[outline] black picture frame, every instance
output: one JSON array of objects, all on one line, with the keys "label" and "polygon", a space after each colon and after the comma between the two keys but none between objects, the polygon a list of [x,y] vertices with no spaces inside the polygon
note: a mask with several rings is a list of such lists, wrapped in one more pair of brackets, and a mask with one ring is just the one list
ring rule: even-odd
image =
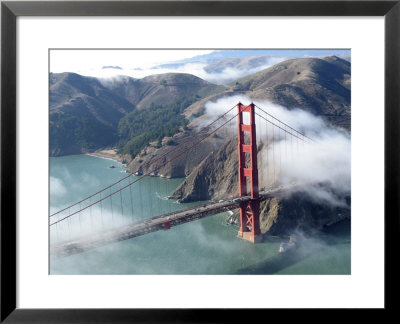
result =
[{"label": "black picture frame", "polygon": [[255,319],[265,315],[266,310],[254,309],[239,310],[213,309],[119,309],[16,309],[16,238],[16,125],[16,19],[20,16],[385,16],[385,206],[385,312],[396,309],[395,291],[398,285],[397,267],[391,264],[393,259],[398,257],[399,217],[400,206],[399,199],[399,175],[400,79],[400,0],[395,1],[125,1],[121,2],[103,1],[2,1],[1,6],[1,297],[1,322],[10,323],[107,323],[182,322],[186,323],[199,322],[233,322],[243,316]]}]

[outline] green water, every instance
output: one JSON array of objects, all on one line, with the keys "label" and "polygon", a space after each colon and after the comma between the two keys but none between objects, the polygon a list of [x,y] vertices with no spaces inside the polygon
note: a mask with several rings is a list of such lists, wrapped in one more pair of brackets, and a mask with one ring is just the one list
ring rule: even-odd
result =
[{"label": "green water", "polygon": [[[312,237],[303,238],[298,248],[282,254],[278,253],[280,244],[285,238],[269,238],[258,244],[252,244],[236,238],[238,227],[226,225],[225,220],[228,214],[224,213],[193,222],[128,240],[111,244],[91,251],[63,258],[50,260],[50,274],[57,274],[282,274],[350,274],[350,223],[345,223],[331,228],[329,232]],[[86,228],[108,228],[112,220],[119,221],[122,225],[130,221],[191,206],[187,204],[179,204],[175,201],[166,199],[183,180],[148,177],[141,181],[141,186],[133,187],[133,191],[124,193],[122,208],[118,197],[108,204],[104,202],[102,214],[87,210],[85,217],[86,221],[77,219],[67,224],[52,227],[51,236],[52,242],[84,233]],[[90,194],[127,175],[121,164],[114,161],[83,155],[50,158],[50,210],[53,212]],[[111,164],[116,168],[108,168]]]}]

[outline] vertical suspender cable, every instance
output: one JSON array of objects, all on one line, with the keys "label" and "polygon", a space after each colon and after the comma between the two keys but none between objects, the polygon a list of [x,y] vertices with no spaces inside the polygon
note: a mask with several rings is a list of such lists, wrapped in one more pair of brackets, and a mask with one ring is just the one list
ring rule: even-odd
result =
[{"label": "vertical suspender cable", "polygon": [[[79,220],[80,230],[82,233],[82,226],[81,215],[81,211],[79,214]],[[79,204],[79,209],[81,209],[81,204]]]},{"label": "vertical suspender cable", "polygon": [[267,152],[267,184],[269,188],[270,176],[270,163],[269,156],[270,144],[268,128],[268,123],[265,123],[266,130],[266,134]]},{"label": "vertical suspender cable", "polygon": [[100,195],[100,207],[101,219],[102,229],[104,228],[103,215],[103,209],[101,197],[101,192]]},{"label": "vertical suspender cable", "polygon": [[121,211],[122,220],[123,218],[123,213],[124,215],[123,209],[123,205],[122,194],[122,190],[119,191],[120,195],[120,199]]},{"label": "vertical suspender cable", "polygon": [[132,185],[129,186],[130,196],[131,211],[132,217],[132,222],[134,219],[134,212],[133,205],[132,190]]},{"label": "vertical suspender cable", "polygon": [[273,184],[274,186],[276,181],[275,164],[275,147],[274,149],[275,144],[274,131],[274,127],[272,127],[272,141],[273,157],[273,176],[274,182],[273,180]]},{"label": "vertical suspender cable", "polygon": [[111,187],[110,189],[110,195],[109,199],[110,197],[111,212],[112,216],[111,214],[112,218],[111,220],[112,226],[114,221],[113,210],[113,205],[112,201],[113,195],[111,193]]},{"label": "vertical suspender cable", "polygon": [[139,184],[139,197],[140,213],[140,218],[143,218],[143,208],[142,193],[141,184],[142,186],[142,181],[140,181]]},{"label": "vertical suspender cable", "polygon": [[[93,224],[92,211],[92,207],[94,206],[90,206],[90,211],[89,209],[90,216],[90,220],[91,228],[93,228]],[[90,205],[90,201],[91,201],[89,198],[89,203]]]}]

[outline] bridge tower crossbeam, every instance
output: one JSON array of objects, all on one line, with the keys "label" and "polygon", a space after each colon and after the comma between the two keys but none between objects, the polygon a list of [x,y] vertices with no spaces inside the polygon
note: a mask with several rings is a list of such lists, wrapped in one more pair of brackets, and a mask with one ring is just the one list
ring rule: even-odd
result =
[{"label": "bridge tower crossbeam", "polygon": [[[238,160],[239,164],[238,168],[239,182],[239,196],[244,196],[250,194],[251,200],[240,204],[240,228],[238,233],[238,237],[254,243],[261,241],[261,235],[259,215],[260,211],[258,180],[257,155],[255,112],[255,105],[252,103],[246,106],[238,102]],[[243,113],[248,113],[249,117],[249,124],[244,124]],[[249,178],[249,189],[247,184]]]}]

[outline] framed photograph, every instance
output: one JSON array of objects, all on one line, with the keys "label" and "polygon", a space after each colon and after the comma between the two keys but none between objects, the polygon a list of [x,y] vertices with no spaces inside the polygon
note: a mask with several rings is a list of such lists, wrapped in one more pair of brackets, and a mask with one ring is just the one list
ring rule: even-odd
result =
[{"label": "framed photograph", "polygon": [[398,217],[399,25],[400,4],[396,1],[128,1],[124,2],[4,1],[1,7],[1,160],[1,321],[10,322],[190,322],[227,322],[241,312],[247,316],[265,316],[268,309],[393,309],[396,278],[391,261],[397,253]]}]

